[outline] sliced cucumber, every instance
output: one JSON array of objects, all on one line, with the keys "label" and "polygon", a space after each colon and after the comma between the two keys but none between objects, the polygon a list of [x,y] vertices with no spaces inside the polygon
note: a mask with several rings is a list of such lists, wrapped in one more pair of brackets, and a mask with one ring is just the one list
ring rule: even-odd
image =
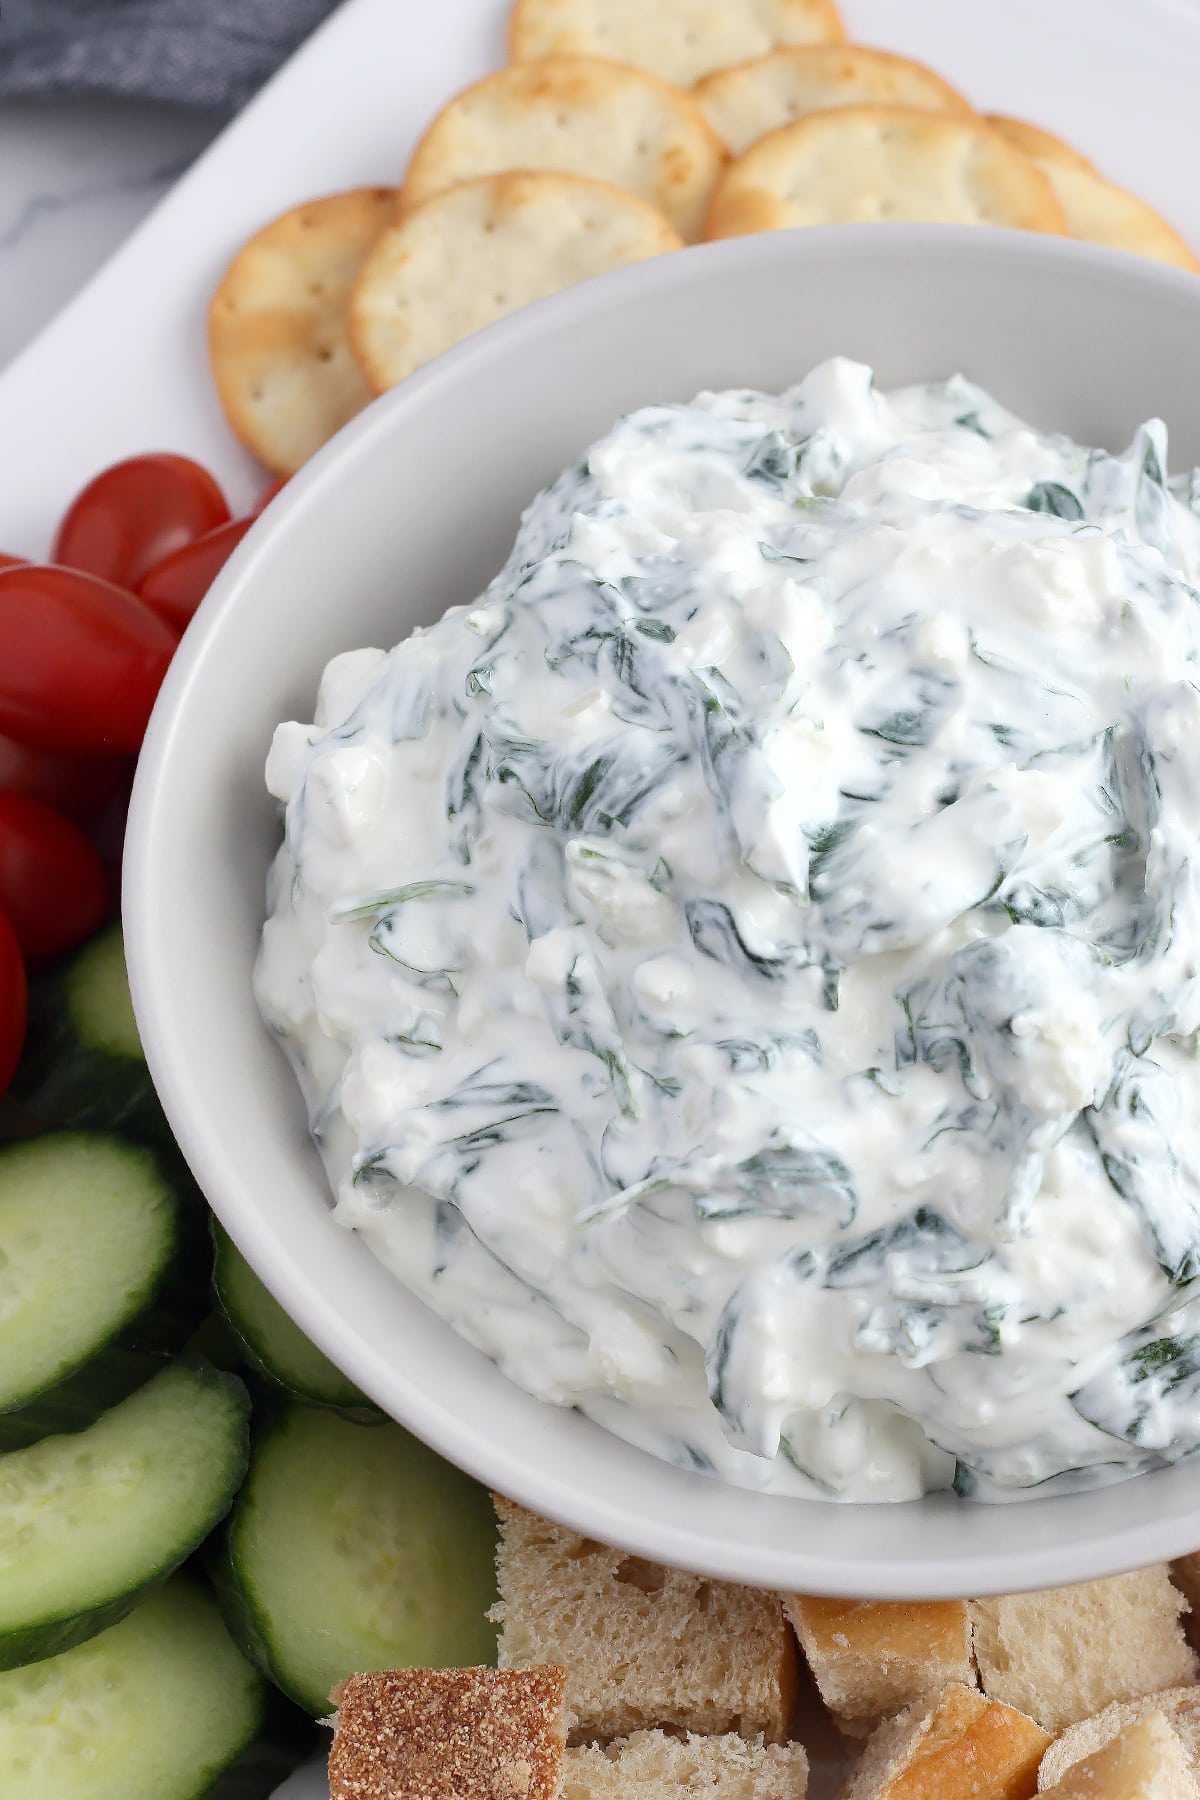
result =
[{"label": "sliced cucumber", "polygon": [[214,1216],[211,1225],[214,1247],[213,1285],[227,1319],[244,1346],[247,1359],[255,1369],[298,1399],[337,1410],[364,1423],[378,1422],[382,1416],[354,1384],[347,1379],[302,1332],[267,1289]]},{"label": "sliced cucumber", "polygon": [[223,1310],[218,1306],[212,1306],[183,1346],[182,1355],[193,1360],[201,1360],[216,1368],[236,1373],[246,1367],[247,1361],[244,1346],[233,1330]]},{"label": "sliced cucumber", "polygon": [[200,1314],[199,1283],[189,1305],[180,1269],[186,1237],[173,1185],[152,1153],[116,1138],[57,1133],[0,1148],[0,1450],[16,1448],[50,1432],[83,1428],[151,1376],[170,1352],[178,1349]]},{"label": "sliced cucumber", "polygon": [[250,1470],[230,1526],[219,1586],[235,1636],[282,1690],[317,1717],[328,1714],[330,1689],[350,1672],[410,1666],[436,1667],[494,1662],[496,1636],[485,1615],[495,1596],[493,1512],[486,1491],[393,1423],[367,1429],[313,1408],[292,1405],[254,1447]]},{"label": "sliced cucumber", "polygon": [[170,1136],[151,1082],[136,1025],[129,991],[120,926],[114,925],[90,940],[66,965],[36,987],[31,997],[27,1047],[14,1084],[14,1097],[39,1123],[53,1127],[118,1131],[144,1142],[166,1145]]},{"label": "sliced cucumber", "polygon": [[88,1642],[31,1667],[0,1674],[0,1785],[5,1800],[201,1800],[251,1750],[267,1710],[264,1683],[232,1644],[213,1599],[199,1586],[181,1575],[142,1601],[130,1615]]},{"label": "sliced cucumber", "polygon": [[50,1438],[0,1457],[0,1670],[58,1655],[126,1615],[144,1590],[179,1566],[228,1511],[246,1466],[248,1398],[238,1379],[203,1366],[171,1365],[83,1432]]}]

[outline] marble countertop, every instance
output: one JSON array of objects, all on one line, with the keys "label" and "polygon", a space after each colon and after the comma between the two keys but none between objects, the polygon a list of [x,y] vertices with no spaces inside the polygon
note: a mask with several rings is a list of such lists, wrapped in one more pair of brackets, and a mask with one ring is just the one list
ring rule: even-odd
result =
[{"label": "marble countertop", "polygon": [[0,105],[0,368],[7,364],[104,261],[219,130],[223,121],[211,113],[116,101],[66,100],[58,101],[9,101]]}]

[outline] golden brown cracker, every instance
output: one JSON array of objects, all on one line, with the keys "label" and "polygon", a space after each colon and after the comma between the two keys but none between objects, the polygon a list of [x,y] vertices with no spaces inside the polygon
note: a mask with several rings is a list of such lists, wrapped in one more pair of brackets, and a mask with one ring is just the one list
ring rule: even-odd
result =
[{"label": "golden brown cracker", "polygon": [[606,180],[657,207],[684,238],[698,236],[714,183],[728,158],[725,147],[690,94],[641,69],[588,57],[556,56],[503,69],[457,95],[434,119],[416,148],[400,192],[399,205],[402,211],[461,181],[510,170],[554,170]]},{"label": "golden brown cracker", "polygon": [[834,0],[515,0],[508,27],[511,61],[524,62],[554,54],[593,55],[643,67],[685,88],[718,68],[764,54],[781,45],[839,41],[845,34]]},{"label": "golden brown cracker", "polygon": [[1030,123],[1000,114],[986,115],[986,122],[1023,153],[1036,161],[1072,165],[1078,168],[1095,170],[1089,159],[1052,133]]},{"label": "golden brown cracker", "polygon": [[763,135],[814,111],[856,104],[902,105],[927,110],[971,114],[970,103],[936,72],[920,63],[891,53],[848,43],[781,48],[749,62],[719,70],[698,82],[693,92],[710,123],[736,156]]},{"label": "golden brown cracker", "polygon": [[486,176],[449,189],[410,211],[383,234],[363,264],[349,304],[349,332],[354,351],[373,389],[382,391],[473,332],[523,306],[600,273],[683,245],[665,218],[645,202],[610,184],[556,172],[520,172]]},{"label": "golden brown cracker", "polygon": [[975,117],[939,114],[901,107],[858,106],[813,113],[762,138],[729,166],[716,187],[705,229],[708,239],[797,226],[853,222],[926,221],[999,225],[1046,232],[1062,231],[1064,218],[1047,179],[1031,161]]},{"label": "golden brown cracker", "polygon": [[209,352],[218,395],[233,431],[270,470],[290,474],[370,400],[372,394],[351,352],[346,333],[346,308],[350,290],[366,253],[389,222],[394,205],[394,190],[382,187],[357,189],[313,200],[273,220],[243,245],[225,272],[209,308]]},{"label": "golden brown cracker", "polygon": [[1053,187],[1064,214],[1068,236],[1113,247],[1199,273],[1200,261],[1176,230],[1142,199],[1108,180],[1086,157],[1046,130],[1003,115],[992,115],[987,123],[1039,166]]}]

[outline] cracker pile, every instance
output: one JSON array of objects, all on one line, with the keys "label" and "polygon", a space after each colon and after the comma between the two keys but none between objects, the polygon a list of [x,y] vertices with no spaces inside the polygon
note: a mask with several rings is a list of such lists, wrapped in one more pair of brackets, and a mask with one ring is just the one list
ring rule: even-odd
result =
[{"label": "cracker pile", "polygon": [[265,226],[234,257],[211,304],[210,353],[218,394],[234,433],[274,472],[289,475],[372,398],[479,328],[587,277],[697,241],[807,225],[905,220],[987,224],[1074,236],[1200,271],[1195,255],[1166,221],[1051,133],[1003,115],[982,116],[939,73],[901,56],[848,43],[833,0],[515,0],[509,27],[510,64],[451,99],[428,126],[397,189],[371,188],[315,199]]},{"label": "cracker pile", "polygon": [[720,1800],[1035,1800],[1200,1800],[1200,1664],[1184,1627],[1200,1572],[1200,1556],[1081,1586],[972,1602],[869,1602],[782,1595],[715,1582],[630,1557],[498,1499],[499,1670],[393,1671],[355,1676],[339,1687],[330,1772],[332,1800]]}]

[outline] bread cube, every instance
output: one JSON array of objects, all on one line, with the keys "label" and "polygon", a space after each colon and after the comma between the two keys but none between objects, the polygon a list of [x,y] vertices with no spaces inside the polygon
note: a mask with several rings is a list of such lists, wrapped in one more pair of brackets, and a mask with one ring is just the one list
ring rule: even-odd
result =
[{"label": "bread cube", "polygon": [[1174,1733],[1192,1773],[1200,1782],[1200,1686],[1195,1685],[1160,1691],[1135,1700],[1112,1703],[1094,1716],[1074,1725],[1059,1737],[1047,1753],[1039,1772],[1039,1787],[1044,1790],[1059,1783],[1072,1765],[1093,1755],[1134,1723],[1154,1712],[1162,1716]]},{"label": "bread cube", "polygon": [[896,1718],[882,1724],[870,1738],[844,1792],[843,1800],[1031,1800],[1037,1791],[1038,1768],[1051,1738],[1030,1718],[963,1685],[953,1685],[931,1699],[917,1702]]},{"label": "bread cube", "polygon": [[795,1646],[777,1594],[709,1580],[625,1555],[497,1498],[500,1535],[497,1557],[499,1602],[491,1615],[500,1626],[499,1666],[521,1669],[544,1663],[561,1664],[567,1670],[567,1721],[572,1740],[611,1739],[649,1728],[666,1727],[708,1735],[733,1732],[786,1743],[798,1675]]},{"label": "bread cube", "polygon": [[974,1650],[984,1693],[1028,1713],[1054,1734],[1112,1703],[1196,1680],[1197,1658],[1187,1642],[1179,1619],[1187,1603],[1171,1582],[1165,1564],[1093,1583],[973,1602]]},{"label": "bread cube", "polygon": [[635,1733],[604,1747],[590,1745],[567,1749],[561,1800],[805,1800],[808,1775],[807,1757],[802,1745],[767,1745],[760,1739],[748,1740],[733,1733],[709,1738],[688,1733],[680,1739],[656,1730]]},{"label": "bread cube", "polygon": [[484,1668],[430,1670],[414,1669],[350,1675],[330,1696],[338,1709],[328,1768],[331,1800],[516,1800],[556,1800],[561,1782],[565,1737],[563,1707],[565,1681],[563,1669],[550,1667],[510,1673]]},{"label": "bread cube", "polygon": [[1197,1800],[1198,1787],[1178,1737],[1161,1713],[1153,1710],[1127,1726],[1105,1746],[1070,1766],[1055,1785],[1042,1791],[1054,1796],[1056,1800]]},{"label": "bread cube", "polygon": [[883,1718],[890,1717],[915,1700],[954,1684],[977,1686],[972,1656],[970,1616],[966,1602],[886,1602],[839,1600],[797,1595],[784,1597],[785,1612],[793,1626],[821,1697],[843,1732],[863,1737]]}]

